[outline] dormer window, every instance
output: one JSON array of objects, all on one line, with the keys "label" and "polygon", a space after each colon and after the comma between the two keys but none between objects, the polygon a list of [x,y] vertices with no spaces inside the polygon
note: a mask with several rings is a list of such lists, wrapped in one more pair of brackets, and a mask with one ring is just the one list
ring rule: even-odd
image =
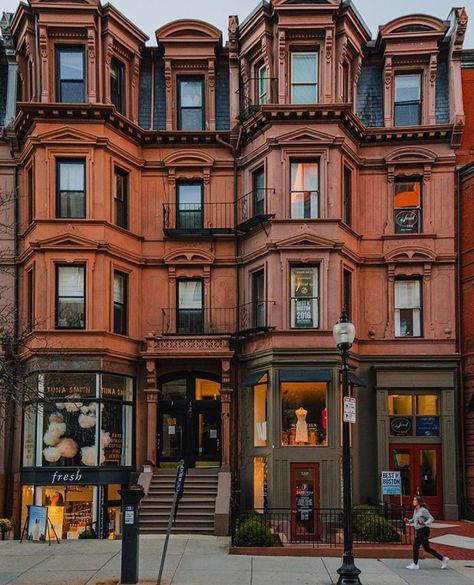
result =
[{"label": "dormer window", "polygon": [[291,55],[291,104],[314,104],[318,103],[318,52],[298,52]]},{"label": "dormer window", "polygon": [[415,74],[401,74],[395,75],[395,89],[394,112],[394,122],[395,126],[408,126],[419,125],[421,122],[421,74],[417,73]]},{"label": "dormer window", "polygon": [[61,47],[57,49],[57,101],[63,103],[85,103],[85,78],[84,47]]},{"label": "dormer window", "polygon": [[124,64],[117,59],[113,58],[111,61],[110,72],[110,92],[111,100],[118,112],[124,114]]},{"label": "dormer window", "polygon": [[184,77],[178,79],[178,129],[189,131],[200,131],[204,130],[205,121],[204,118],[204,82],[203,78],[196,78]]}]

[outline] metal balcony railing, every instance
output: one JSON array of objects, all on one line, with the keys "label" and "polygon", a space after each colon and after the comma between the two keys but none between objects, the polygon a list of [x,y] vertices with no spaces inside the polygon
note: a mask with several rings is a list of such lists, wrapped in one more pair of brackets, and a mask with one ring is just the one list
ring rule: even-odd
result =
[{"label": "metal balcony railing", "polygon": [[188,309],[166,308],[162,310],[162,329],[163,335],[233,335],[236,325],[236,308],[218,308]]},{"label": "metal balcony railing", "polygon": [[163,203],[163,228],[166,235],[184,236],[189,235],[222,235],[234,233],[234,207],[233,203],[217,203],[212,202],[203,204],[193,203]]},{"label": "metal balcony railing", "polygon": [[273,328],[272,321],[272,310],[275,303],[274,301],[262,300],[256,300],[240,305],[238,309],[238,327],[236,333],[236,337],[245,337],[253,334],[267,331]]},{"label": "metal balcony railing", "polygon": [[220,307],[216,308],[190,309],[162,308],[162,335],[227,335],[239,337],[244,337],[252,334],[264,332],[271,328],[271,309],[275,303],[271,301],[257,301],[244,304],[238,307],[224,308]]},{"label": "metal balcony railing", "polygon": [[259,188],[251,191],[238,198],[236,204],[236,231],[247,232],[257,225],[261,225],[275,215],[268,212],[270,196],[275,195],[275,189],[271,188]]},{"label": "metal balcony railing", "polygon": [[240,112],[239,116],[242,121],[246,120],[257,113],[263,105],[274,103],[278,92],[278,79],[270,77],[253,77],[248,79],[236,93],[239,95],[240,108]]}]

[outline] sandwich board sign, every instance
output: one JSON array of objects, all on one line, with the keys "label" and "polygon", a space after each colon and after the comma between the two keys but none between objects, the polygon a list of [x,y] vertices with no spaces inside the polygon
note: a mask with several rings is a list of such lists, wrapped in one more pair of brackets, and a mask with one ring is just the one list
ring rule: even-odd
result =
[{"label": "sandwich board sign", "polygon": [[401,475],[400,471],[381,471],[381,487],[382,495],[402,495],[401,482]]}]

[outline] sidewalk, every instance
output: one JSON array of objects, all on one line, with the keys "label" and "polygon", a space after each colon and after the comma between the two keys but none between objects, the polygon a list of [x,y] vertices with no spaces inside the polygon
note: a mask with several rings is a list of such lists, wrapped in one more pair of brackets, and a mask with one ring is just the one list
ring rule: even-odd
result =
[{"label": "sidewalk", "polygon": [[[171,535],[162,585],[330,585],[338,582],[336,570],[341,564],[340,558],[275,557],[228,555],[229,538],[203,536]],[[49,546],[45,544],[13,541],[0,541],[0,585],[115,585],[119,583],[121,541],[82,540],[78,541],[67,541]],[[356,564],[362,570],[361,583],[365,585],[474,585],[474,561],[458,560],[451,562],[449,570],[440,570],[438,561],[429,559],[421,561],[419,571],[409,571],[405,569],[407,559],[356,559]],[[156,582],[164,536],[150,536],[140,537],[140,583],[150,585]]]}]

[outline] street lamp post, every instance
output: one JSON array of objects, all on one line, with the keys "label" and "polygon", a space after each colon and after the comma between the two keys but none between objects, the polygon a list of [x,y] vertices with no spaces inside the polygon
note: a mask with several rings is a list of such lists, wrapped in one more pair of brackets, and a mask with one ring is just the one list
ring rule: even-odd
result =
[{"label": "street lamp post", "polygon": [[[344,545],[343,562],[341,566],[337,571],[339,575],[338,585],[360,585],[359,575],[361,571],[356,566],[354,561],[353,550],[352,510],[351,481],[350,443],[349,436],[349,422],[343,421],[343,456],[342,460],[343,474],[343,509],[344,531]],[[344,397],[348,396],[348,377],[349,369],[348,362],[349,350],[355,338],[355,327],[349,320],[344,306],[338,323],[333,326],[333,334],[337,347],[341,353],[342,362],[341,366],[343,394]]]}]

